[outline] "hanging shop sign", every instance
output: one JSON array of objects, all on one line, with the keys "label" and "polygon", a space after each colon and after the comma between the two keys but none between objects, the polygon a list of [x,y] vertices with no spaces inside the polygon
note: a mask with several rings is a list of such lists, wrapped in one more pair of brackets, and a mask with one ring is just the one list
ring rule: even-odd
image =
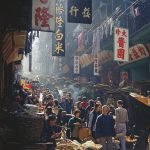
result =
[{"label": "hanging shop sign", "polygon": [[99,74],[99,63],[98,56],[96,54],[94,57],[94,76],[98,76]]},{"label": "hanging shop sign", "polygon": [[57,0],[56,7],[56,31],[53,35],[53,41],[52,56],[65,56],[65,0]]},{"label": "hanging shop sign", "polygon": [[55,31],[55,16],[56,12],[55,9],[56,4],[56,0],[32,0],[32,29],[35,30],[45,31],[49,32],[51,31]]},{"label": "hanging shop sign", "polygon": [[122,62],[127,62],[129,59],[129,50],[128,52],[129,46],[129,36],[128,29],[117,27],[115,27],[114,30],[114,60]]},{"label": "hanging shop sign", "polygon": [[91,24],[92,22],[92,0],[68,0],[67,12],[68,16],[68,22],[77,23]]},{"label": "hanging shop sign", "polygon": [[145,58],[149,57],[149,53],[145,46],[142,44],[138,44],[130,48],[129,49],[129,61],[127,62],[119,62],[117,63],[121,66],[122,65],[126,65],[126,64],[134,62]]},{"label": "hanging shop sign", "polygon": [[74,74],[79,74],[80,72],[80,60],[79,56],[74,56]]}]

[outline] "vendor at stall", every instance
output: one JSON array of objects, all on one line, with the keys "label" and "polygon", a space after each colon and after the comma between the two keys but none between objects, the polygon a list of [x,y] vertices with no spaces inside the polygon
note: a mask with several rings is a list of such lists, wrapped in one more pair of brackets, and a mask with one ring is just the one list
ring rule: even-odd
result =
[{"label": "vendor at stall", "polygon": [[56,146],[56,138],[59,138],[61,135],[61,129],[56,126],[56,116],[54,115],[50,115],[47,120],[47,129],[46,134],[47,132],[46,136],[46,140],[49,142],[51,142],[48,146],[47,144],[47,149],[45,150],[55,150]]},{"label": "vendor at stall", "polygon": [[70,129],[71,133],[71,138],[74,139],[78,140],[79,142],[79,136],[78,138],[79,130],[80,126],[81,128],[81,119],[79,118],[80,114],[80,110],[75,110],[74,114],[74,118],[73,116],[69,121],[69,124],[68,125]]}]

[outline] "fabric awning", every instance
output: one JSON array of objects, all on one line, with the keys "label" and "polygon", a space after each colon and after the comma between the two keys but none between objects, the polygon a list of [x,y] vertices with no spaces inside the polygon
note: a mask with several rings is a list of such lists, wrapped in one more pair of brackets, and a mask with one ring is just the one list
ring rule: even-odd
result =
[{"label": "fabric awning", "polygon": [[[99,63],[99,65],[101,65],[111,60],[113,60],[113,52],[108,50],[105,50],[98,52],[97,55]],[[82,68],[86,67],[94,62],[94,56],[90,54],[85,54],[81,55],[80,59],[80,63],[81,67]]]},{"label": "fabric awning", "polygon": [[20,48],[24,48],[25,46],[26,34],[27,33],[23,31],[21,32],[16,31],[14,32],[7,33],[3,41],[2,47],[2,51],[3,57],[6,63],[8,64],[15,61],[22,60],[23,58],[23,54],[18,54],[18,52]]}]

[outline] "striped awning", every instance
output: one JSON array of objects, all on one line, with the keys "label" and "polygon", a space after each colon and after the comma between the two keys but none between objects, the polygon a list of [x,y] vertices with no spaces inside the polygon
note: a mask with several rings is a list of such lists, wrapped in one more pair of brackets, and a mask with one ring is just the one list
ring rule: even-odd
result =
[{"label": "striped awning", "polygon": [[[99,65],[101,65],[111,60],[113,60],[113,52],[112,51],[104,50],[102,51],[97,53],[97,54]],[[94,61],[94,56],[90,54],[83,54],[80,58],[80,62],[81,68],[83,68],[93,63]]]},{"label": "striped awning", "polygon": [[5,61],[6,61],[11,52],[14,50],[15,44],[13,38],[14,36],[12,31],[11,33],[7,33],[2,43],[2,54]]},{"label": "striped awning", "polygon": [[88,54],[83,54],[80,58],[80,62],[81,68],[83,68],[91,64],[94,60],[92,55]]},{"label": "striped awning", "polygon": [[23,59],[23,55],[22,54],[18,54],[18,52],[20,48],[24,48],[25,47],[26,33],[27,32],[16,32],[18,31],[14,32],[7,33],[3,41],[2,46],[2,54],[4,59],[7,64],[8,64],[15,61],[21,60]]}]

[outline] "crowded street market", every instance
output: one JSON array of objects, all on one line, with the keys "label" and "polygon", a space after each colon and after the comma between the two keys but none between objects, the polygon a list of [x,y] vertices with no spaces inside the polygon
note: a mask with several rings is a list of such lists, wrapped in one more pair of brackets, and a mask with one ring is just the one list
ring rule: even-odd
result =
[{"label": "crowded street market", "polygon": [[0,107],[0,150],[150,150],[150,0],[13,0],[8,3],[7,0],[0,4]]}]

